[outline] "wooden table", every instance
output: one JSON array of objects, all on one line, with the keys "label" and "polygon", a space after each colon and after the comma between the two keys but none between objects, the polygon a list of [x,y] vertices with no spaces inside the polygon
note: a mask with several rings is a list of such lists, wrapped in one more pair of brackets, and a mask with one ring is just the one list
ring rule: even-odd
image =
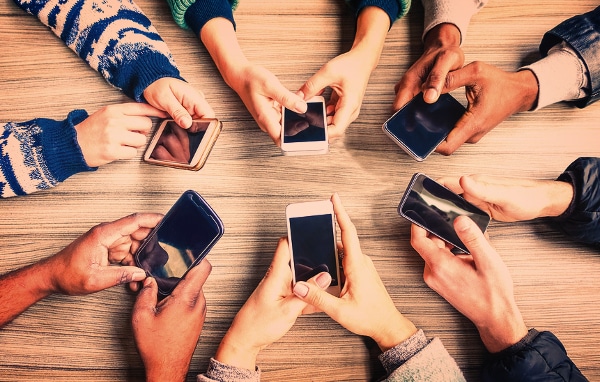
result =
[{"label": "wooden table", "polygon": [[[193,34],[175,27],[165,2],[142,0],[136,2],[144,9],[170,47],[184,77],[204,92],[225,126],[205,168],[197,173],[149,165],[137,158],[106,165],[95,172],[76,175],[51,191],[0,201],[0,274],[22,267],[58,251],[94,225],[140,211],[165,212],[184,189],[197,189],[222,217],[227,231],[208,257],[214,267],[205,288],[209,313],[187,379],[204,370],[232,319],[262,277],[271,260],[278,238],[286,234],[284,210],[287,203],[327,198],[338,191],[359,232],[364,252],[370,254],[397,307],[430,337],[439,336],[471,382],[478,380],[484,350],[472,324],[423,283],[423,261],[409,245],[409,223],[398,216],[395,209],[411,175],[418,170],[434,177],[477,173],[553,179],[577,156],[600,156],[598,123],[600,104],[581,110],[562,104],[509,118],[476,145],[466,145],[450,158],[435,154],[422,163],[415,162],[383,134],[380,126],[390,116],[395,84],[421,52],[423,8],[416,0],[410,14],[392,27],[379,65],[372,75],[359,117],[325,157],[284,157],[265,133],[261,132],[235,93],[225,85],[206,51]],[[37,304],[0,331],[0,380],[143,380],[143,368],[133,342],[130,319],[135,296],[124,287],[117,287],[85,297],[52,296]],[[596,250],[573,243],[540,221],[511,224],[493,222],[489,229],[491,239],[512,272],[517,300],[528,326],[552,331],[559,337],[578,366],[591,381],[600,379],[600,259]],[[35,19],[7,0],[0,3],[0,82],[0,121],[23,121],[38,117],[61,119],[72,109],[83,108],[92,112],[105,105],[128,100],[123,94],[110,86]],[[241,45],[250,59],[267,67],[290,89],[296,89],[331,58],[350,48],[355,21],[341,1],[319,0],[310,5],[297,2],[243,0],[235,13]],[[265,381],[361,381],[375,379],[382,371],[372,344],[349,332],[323,314],[300,318],[284,338],[261,352],[258,360]],[[463,46],[467,62],[482,60],[511,71],[537,57],[537,47],[543,33],[571,15],[593,9],[598,4],[589,0],[549,5],[547,1],[493,1],[473,19]],[[464,104],[463,91],[453,93]]]}]

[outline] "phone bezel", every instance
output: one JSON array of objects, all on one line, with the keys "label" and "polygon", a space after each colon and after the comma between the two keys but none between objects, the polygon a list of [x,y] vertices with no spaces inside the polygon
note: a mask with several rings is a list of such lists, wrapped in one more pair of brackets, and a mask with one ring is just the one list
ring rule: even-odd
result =
[{"label": "phone bezel", "polygon": [[[187,190],[180,196],[163,217],[160,222],[156,225],[142,242],[134,254],[134,260],[137,266],[145,270],[148,276],[155,277],[150,272],[143,268],[139,259],[140,252],[143,250],[153,237],[157,235],[159,230],[164,226],[169,223],[171,218],[179,209],[188,207],[188,202],[191,200],[195,206],[203,211],[203,213],[215,224],[211,227],[215,229],[216,233],[209,243],[192,263],[180,278],[183,279],[190,269],[199,264],[208,254],[224,233],[224,226],[222,221],[211,206],[205,200],[200,194],[193,190]],[[164,290],[159,287],[159,295],[166,296],[170,294],[173,290]]]},{"label": "phone bezel", "polygon": [[303,155],[326,154],[329,150],[327,120],[325,99],[321,96],[315,96],[306,101],[307,103],[318,103],[322,106],[324,133],[325,131],[325,136],[324,140],[305,142],[285,142],[284,125],[285,127],[285,107],[282,105],[281,114],[280,147],[284,155]]},{"label": "phone bezel", "polygon": [[338,252],[337,249],[336,222],[335,215],[332,202],[329,200],[324,200],[322,201],[313,201],[309,202],[293,203],[286,206],[286,219],[288,236],[288,240],[290,256],[290,265],[292,272],[292,285],[296,285],[296,273],[294,263],[293,244],[293,240],[290,223],[290,219],[293,218],[306,217],[318,215],[331,215],[331,226],[333,237],[333,241],[331,244],[334,249],[336,276],[338,281],[336,286],[329,286],[326,291],[335,296],[339,296],[341,291],[341,276]]},{"label": "phone bezel", "polygon": [[[452,124],[450,129],[445,132],[439,139],[430,141],[430,145],[424,155],[420,155],[418,154],[389,128],[388,125],[400,116],[407,112],[406,110],[410,108],[414,104],[419,101],[420,96],[422,100],[422,93],[419,93],[405,105],[384,122],[382,126],[383,132],[394,142],[415,160],[420,162],[425,160],[429,155],[433,153],[439,144],[443,142],[454,127],[456,121]],[[440,98],[436,102],[442,102],[448,104],[448,107],[456,108],[457,111],[459,107],[464,113],[465,109],[464,106],[448,93],[440,94]]]},{"label": "phone bezel", "polygon": [[490,222],[491,218],[486,212],[481,209],[454,192],[423,173],[415,173],[412,177],[402,197],[397,209],[398,214],[412,223],[417,225],[432,234],[455,247],[466,254],[471,254],[464,244],[465,243],[455,243],[451,240],[430,228],[425,226],[421,223],[416,221],[405,213],[404,208],[405,203],[416,182],[419,177],[424,177],[437,185],[447,190],[458,199],[459,199],[473,209],[488,217],[488,219],[485,228],[481,231],[485,233]]},{"label": "phone bezel", "polygon": [[168,123],[172,122],[176,124],[174,120],[168,119],[162,121],[154,134],[145,152],[143,159],[146,163],[181,169],[196,171],[200,170],[204,165],[222,129],[222,123],[218,119],[212,118],[203,118],[201,119],[195,119],[191,122],[209,122],[205,134],[189,164],[152,158],[151,155],[155,148]]}]

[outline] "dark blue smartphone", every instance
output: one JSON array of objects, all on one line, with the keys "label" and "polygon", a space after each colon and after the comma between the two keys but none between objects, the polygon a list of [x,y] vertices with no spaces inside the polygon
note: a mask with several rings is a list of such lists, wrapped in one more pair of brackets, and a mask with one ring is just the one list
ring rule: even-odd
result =
[{"label": "dark blue smartphone", "polygon": [[183,193],[159,223],[144,240],[134,255],[137,266],[145,270],[147,275],[155,278],[158,285],[159,295],[163,297],[169,295],[178,283],[190,269],[201,262],[224,233],[223,223],[216,213],[197,192],[189,190]]},{"label": "dark blue smartphone", "polygon": [[454,98],[449,94],[442,94],[436,103],[429,104],[424,101],[421,92],[385,122],[382,127],[385,134],[389,137],[414,159],[418,161],[424,161],[448,135],[458,121],[465,112],[465,108]]},{"label": "dark blue smartphone", "polygon": [[453,222],[458,216],[465,215],[472,219],[484,233],[490,221],[490,216],[484,211],[422,173],[415,173],[412,178],[404,194],[398,207],[398,213],[403,217],[433,234],[465,253],[469,253],[468,249],[458,237],[454,229]]}]

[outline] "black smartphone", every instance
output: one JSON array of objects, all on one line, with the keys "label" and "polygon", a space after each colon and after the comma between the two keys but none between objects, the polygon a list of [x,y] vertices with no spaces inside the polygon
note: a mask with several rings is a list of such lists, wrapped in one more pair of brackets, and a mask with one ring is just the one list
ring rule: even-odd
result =
[{"label": "black smartphone", "polygon": [[289,204],[286,208],[286,215],[288,231],[288,239],[291,257],[291,264],[294,284],[298,281],[305,281],[324,271],[330,274],[332,280],[327,292],[338,297],[341,289],[339,263],[337,252],[335,224],[335,217],[332,204],[330,200]]},{"label": "black smartphone", "polygon": [[433,234],[465,253],[470,253],[463,242],[458,238],[453,225],[454,219],[461,215],[465,215],[472,219],[484,233],[490,221],[490,217],[487,213],[432,179],[421,173],[415,173],[412,178],[409,185],[404,194],[398,207],[398,213],[403,217]]},{"label": "black smartphone", "polygon": [[219,135],[222,128],[222,123],[216,119],[199,119],[193,121],[189,129],[183,129],[173,120],[165,120],[161,123],[149,144],[144,156],[144,161],[154,164],[196,171],[203,167]]},{"label": "black smartphone", "polygon": [[321,96],[316,96],[307,101],[307,111],[303,114],[299,114],[282,106],[281,148],[284,155],[293,155],[322,154],[327,153],[329,148],[326,117],[326,107],[324,98]]},{"label": "black smartphone", "polygon": [[454,98],[449,94],[442,94],[436,103],[431,104],[427,103],[422,99],[424,94],[420,93],[410,101],[385,122],[382,127],[385,134],[389,137],[414,159],[418,161],[424,161],[448,135],[458,121],[465,112],[465,108]]},{"label": "black smartphone", "polygon": [[196,191],[188,190],[181,195],[159,223],[144,240],[134,255],[136,265],[146,271],[147,275],[155,278],[158,285],[159,294],[163,297],[170,294],[189,269],[200,263],[224,233],[223,223],[216,213]]}]

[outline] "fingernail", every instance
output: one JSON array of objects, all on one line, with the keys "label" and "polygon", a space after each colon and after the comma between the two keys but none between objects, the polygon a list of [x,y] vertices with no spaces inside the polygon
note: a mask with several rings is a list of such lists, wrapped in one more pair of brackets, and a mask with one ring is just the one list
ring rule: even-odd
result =
[{"label": "fingernail", "polygon": [[[146,287],[150,286],[150,285],[152,281],[153,280],[149,277],[144,280],[143,286]],[[144,275],[145,277],[145,274]]]},{"label": "fingernail", "polygon": [[191,116],[186,116],[182,118],[181,121],[183,125],[182,127],[187,128],[189,128],[192,124],[192,120]]},{"label": "fingernail", "polygon": [[317,276],[316,281],[317,285],[322,289],[323,289],[327,288],[330,284],[332,280],[331,276],[328,272],[323,272]]},{"label": "fingernail", "polygon": [[307,106],[306,102],[301,101],[297,101],[294,105],[295,109],[296,112],[301,113],[305,113],[307,110]]},{"label": "fingernail", "polygon": [[294,294],[299,297],[303,298],[307,296],[309,289],[307,285],[303,283],[296,283],[296,284],[293,289]]},{"label": "fingernail", "polygon": [[139,272],[134,272],[132,275],[132,281],[140,281],[146,278],[146,273],[141,271],[137,271]]},{"label": "fingernail", "polygon": [[470,227],[470,223],[467,217],[463,216],[458,216],[455,220],[455,230],[463,232],[468,230]]},{"label": "fingernail", "polygon": [[424,94],[423,97],[426,102],[428,102],[432,103],[436,101],[438,96],[437,90],[430,88],[431,89],[427,89]]}]

